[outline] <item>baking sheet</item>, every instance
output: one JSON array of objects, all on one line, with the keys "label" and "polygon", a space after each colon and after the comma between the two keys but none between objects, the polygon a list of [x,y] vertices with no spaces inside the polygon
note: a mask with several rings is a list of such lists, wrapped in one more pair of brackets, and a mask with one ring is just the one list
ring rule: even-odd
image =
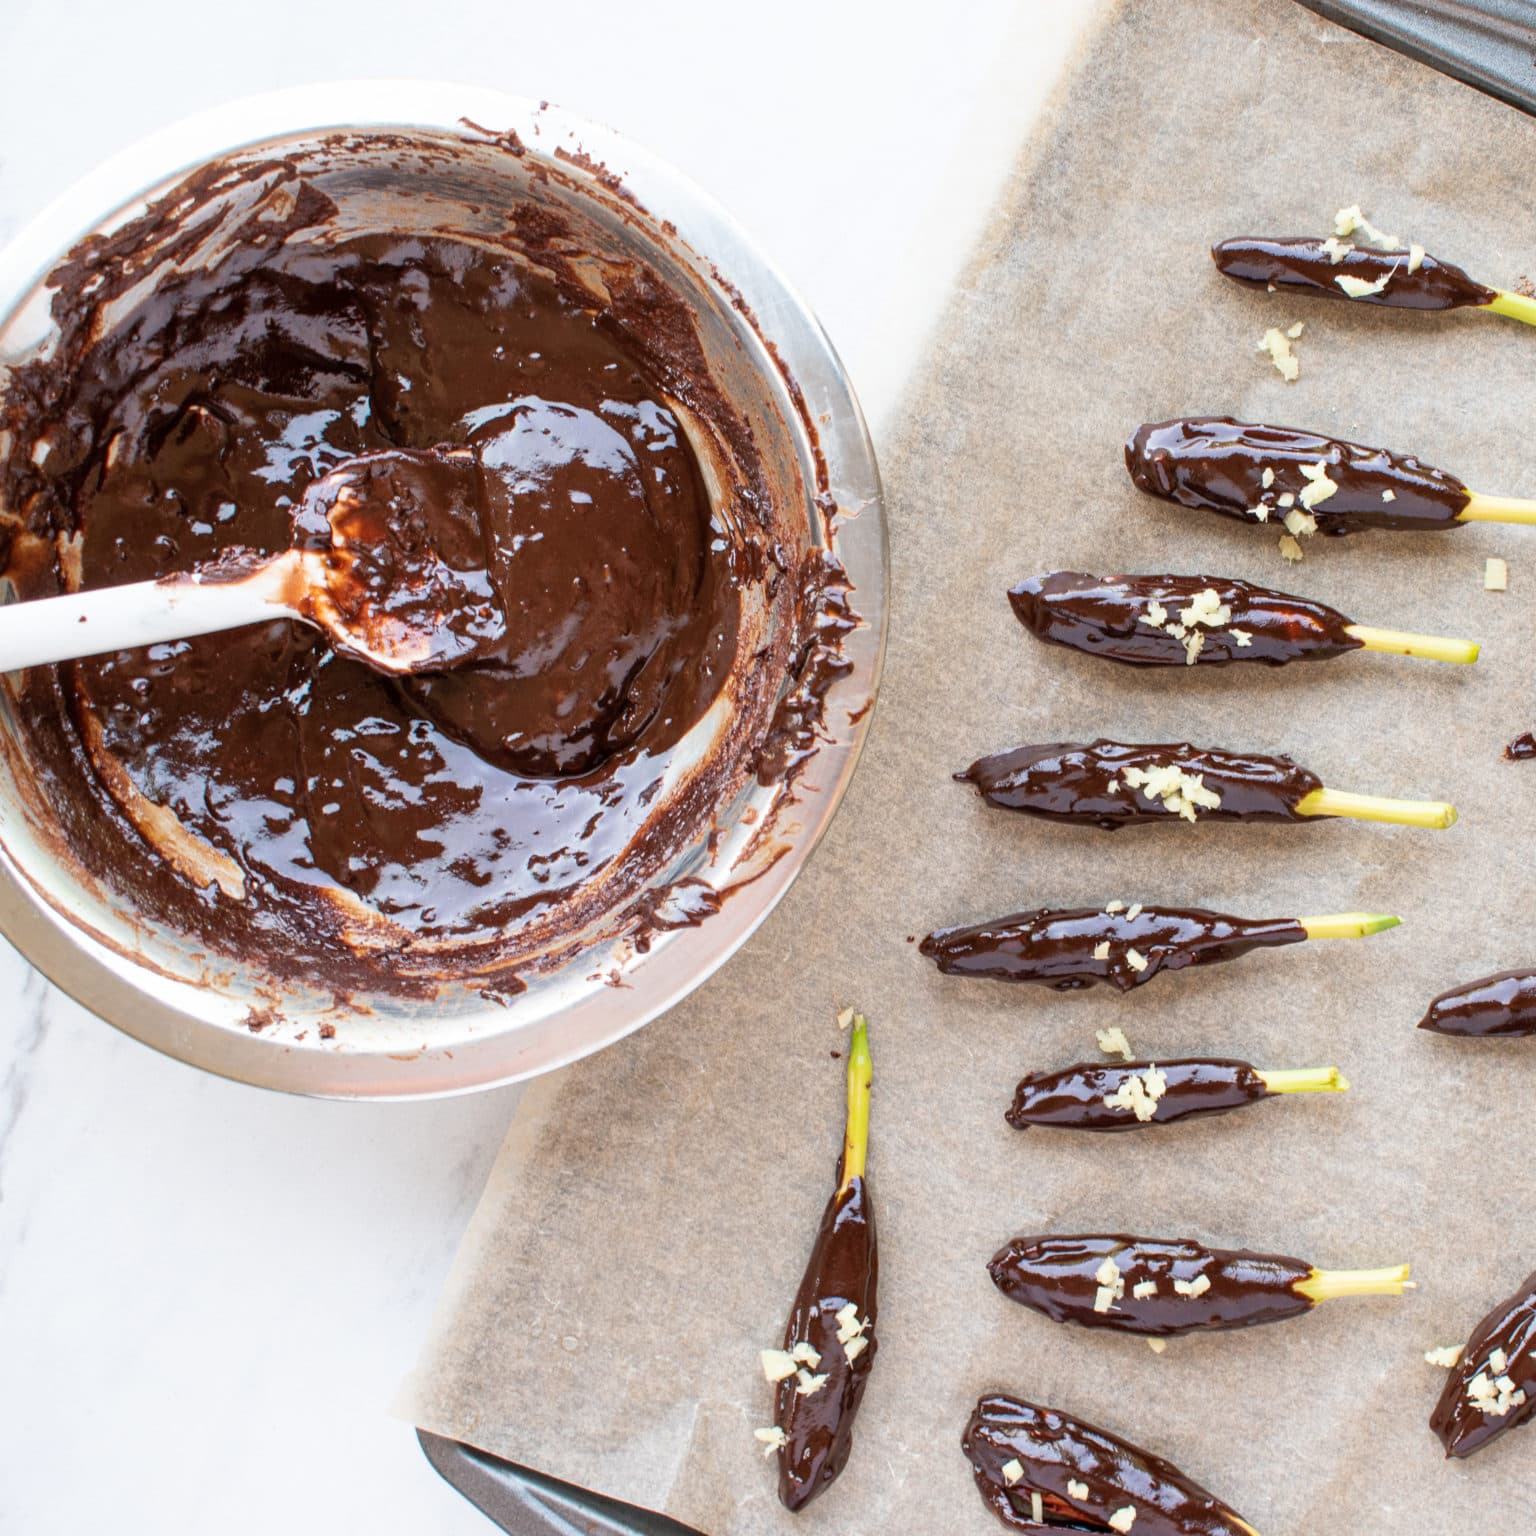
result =
[{"label": "baking sheet", "polygon": [[[865,762],[821,850],[775,916],[724,972],[657,1024],[529,1090],[476,1215],[403,1410],[422,1426],[727,1536],[788,1531],[991,1530],[957,1440],[979,1392],[1007,1389],[1088,1418],[1169,1456],[1271,1535],[1390,1529],[1404,1536],[1525,1532],[1536,1434],[1515,1432],[1466,1464],[1446,1464],[1425,1423],[1444,1375],[1421,1361],[1425,1348],[1457,1341],[1536,1264],[1524,1109],[1536,1071],[1528,1047],[1444,1041],[1413,1030],[1428,998],[1451,983],[1527,962],[1536,766],[1502,763],[1501,744],[1536,719],[1530,675],[1536,532],[1494,528],[1310,542],[1303,565],[1284,565],[1274,536],[1140,498],[1125,479],[1119,444],[1140,420],[1207,411],[1317,428],[1418,453],[1491,493],[1536,496],[1529,427],[1536,390],[1536,334],[1488,315],[1414,316],[1254,294],[1216,279],[1205,248],[1222,234],[1323,231],[1344,204],[1503,287],[1534,266],[1536,123],[1276,0],[1155,0],[1113,10],[1048,125],[1031,145],[940,327],[885,455],[896,597],[886,678]],[[882,1237],[881,1349],[848,1471],[799,1518],[783,1513],[751,1432],[772,1414],[755,1351],[776,1343],[832,1176],[843,1110],[838,1005],[868,1010],[876,1065],[871,1171]],[[1470,670],[1370,655],[1290,668],[1136,672],[1035,643],[1012,620],[1003,592],[1023,574],[1059,567],[1228,573],[1322,598],[1366,623],[1480,638],[1485,659]],[[1095,830],[1042,825],[988,809],[948,775],[989,749],[1102,735],[1290,752],[1340,789],[1455,800],[1463,820],[1447,833],[1357,824]],[[1116,1230],[1275,1249],[1343,1269],[1412,1259],[1420,1290],[1402,1300],[1338,1301],[1280,1327],[1176,1341],[1159,1357],[1138,1339],[1060,1328],[998,1296],[983,1265],[1010,1234]],[[1361,943],[1312,944],[1153,984],[1124,998],[939,978],[908,942],[929,928],[1031,906],[1097,904],[1116,896],[1279,916],[1361,908],[1399,912],[1404,927]],[[1001,1117],[1020,1074],[1096,1056],[1093,1031],[1117,1023],[1144,1056],[1227,1053],[1279,1068],[1337,1061],[1356,1087],[1345,1097],[1280,1100],[1226,1119],[1119,1138],[1011,1131]],[[1302,377],[1287,387],[1254,347],[1265,327],[1302,320]],[[1510,559],[1510,592],[1483,591],[1483,558]]]}]

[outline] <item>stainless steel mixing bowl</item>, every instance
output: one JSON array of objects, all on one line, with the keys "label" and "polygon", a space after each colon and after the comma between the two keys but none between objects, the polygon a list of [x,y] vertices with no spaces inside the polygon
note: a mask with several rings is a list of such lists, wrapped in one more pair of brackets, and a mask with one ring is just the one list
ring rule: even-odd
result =
[{"label": "stainless steel mixing bowl", "polygon": [[[815,500],[820,458],[837,512],[829,541],[849,575],[861,624],[845,644],[852,670],[829,695],[825,734],[785,815],[784,786],[748,782],[729,806],[718,807],[715,843],[689,848],[655,883],[687,874],[731,892],[716,915],[657,937],[644,954],[620,941],[584,951],[504,1004],[452,985],[427,1004],[384,994],[351,1000],[333,1039],[320,1034],[338,1005],[322,988],[286,987],[274,1001],[271,980],[146,923],[74,864],[27,769],[8,692],[0,700],[0,929],[35,966],[102,1018],[146,1043],[192,1064],[252,1084],[323,1096],[401,1098],[463,1092],[548,1071],[612,1043],[673,1005],[730,957],[786,893],[835,811],[858,758],[883,657],[888,577],[886,535],[876,461],[856,400],[836,354],[808,308],[731,220],[676,170],[604,128],[547,105],[455,86],[373,82],[300,89],[237,103],[168,129],[100,167],[45,212],[0,255],[0,369],[45,346],[49,327],[44,277],[80,238],[118,226],[200,164],[246,154],[305,153],[339,129],[382,146],[373,169],[326,187],[335,199],[396,208],[389,177],[410,165],[414,206],[427,199],[433,224],[509,204],[539,176],[622,242],[634,242],[692,296],[710,368],[753,422],[762,450],[801,505],[808,543],[828,540]],[[527,152],[435,158],[445,139],[487,145],[487,131],[516,134]]]}]

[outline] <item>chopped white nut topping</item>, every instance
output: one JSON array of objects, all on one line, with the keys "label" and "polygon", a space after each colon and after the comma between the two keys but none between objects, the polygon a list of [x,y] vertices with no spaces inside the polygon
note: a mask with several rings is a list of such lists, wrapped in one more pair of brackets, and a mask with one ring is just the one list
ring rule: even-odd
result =
[{"label": "chopped white nut topping", "polygon": [[868,1339],[861,1334],[848,1339],[844,1346],[847,1360],[851,1363],[868,1347]]},{"label": "chopped white nut topping", "polygon": [[1372,282],[1347,274],[1337,275],[1335,282],[1350,299],[1359,299],[1378,294],[1384,291],[1393,273],[1388,271]]},{"label": "chopped white nut topping", "polygon": [[1128,1061],[1134,1059],[1134,1053],[1122,1029],[1117,1026],[1096,1031],[1097,1044],[1102,1053],[1108,1055],[1119,1055]]},{"label": "chopped white nut topping", "polygon": [[1305,329],[1305,322],[1298,321],[1286,329],[1286,333],[1287,337],[1292,340],[1300,339]]},{"label": "chopped white nut topping", "polygon": [[1125,1288],[1123,1277],[1112,1256],[1107,1256],[1096,1271],[1095,1277],[1097,1285],[1094,1307],[1095,1312],[1104,1313],[1112,1309],[1114,1302],[1123,1296]]},{"label": "chopped white nut topping", "polygon": [[1126,904],[1118,899],[1115,899],[1105,904],[1104,912],[1111,915],[1123,911]]},{"label": "chopped white nut topping", "polygon": [[1296,503],[1296,498],[1294,494],[1287,492],[1281,495],[1278,499],[1279,506],[1284,509],[1294,507]]},{"label": "chopped white nut topping", "polygon": [[[1496,1369],[1495,1376],[1491,1378],[1487,1371],[1480,1371],[1468,1385],[1466,1395],[1479,1411],[1490,1417],[1503,1417],[1526,1402],[1526,1395],[1523,1390],[1517,1390],[1510,1378]],[[1502,1355],[1502,1351],[1494,1351],[1495,1355]],[[1490,1368],[1494,1360],[1490,1357]]]},{"label": "chopped white nut topping", "polygon": [[1139,617],[1138,622],[1146,624],[1154,628],[1161,628],[1166,620],[1167,616],[1166,608],[1154,599],[1149,601],[1146,614]]},{"label": "chopped white nut topping", "polygon": [[1016,1458],[1005,1463],[1000,1469],[1002,1477],[1007,1485],[1011,1486],[1022,1480],[1024,1473],[1024,1468],[1021,1462]]},{"label": "chopped white nut topping", "polygon": [[1132,905],[1128,910],[1126,915],[1128,920],[1134,920],[1144,909],[1143,904],[1138,902]]},{"label": "chopped white nut topping", "polygon": [[1148,966],[1148,960],[1136,948],[1129,948],[1126,952],[1125,957],[1127,964],[1135,971],[1139,973],[1144,972]]},{"label": "chopped white nut topping", "polygon": [[1146,1299],[1156,1294],[1158,1290],[1157,1280],[1146,1280],[1133,1285],[1132,1294],[1135,1299]]},{"label": "chopped white nut topping", "polygon": [[765,1379],[772,1384],[795,1374],[797,1367],[795,1359],[787,1352],[775,1349],[760,1350],[760,1360]]},{"label": "chopped white nut topping", "polygon": [[[1192,823],[1196,820],[1196,807],[1218,809],[1222,801],[1219,793],[1204,786],[1203,775],[1190,774],[1171,763],[1143,769],[1132,766],[1122,770],[1125,781],[1131,788],[1140,790],[1145,799],[1162,804],[1165,810]],[[1138,902],[1128,915],[1133,918],[1144,908]]]},{"label": "chopped white nut topping", "polygon": [[828,1374],[813,1375],[803,1369],[797,1372],[797,1382],[796,1391],[797,1395],[806,1396],[812,1395],[823,1387],[828,1379]]},{"label": "chopped white nut topping", "polygon": [[1508,568],[1506,560],[1496,557],[1488,557],[1485,562],[1484,586],[1486,590],[1502,592],[1508,590]]},{"label": "chopped white nut topping", "polygon": [[1279,548],[1283,558],[1288,561],[1293,562],[1303,560],[1303,553],[1300,545],[1294,537],[1289,534],[1283,534],[1279,541]]},{"label": "chopped white nut topping", "polygon": [[1250,632],[1239,628],[1233,628],[1229,632],[1239,648],[1244,648],[1252,645],[1252,636]]},{"label": "chopped white nut topping", "polygon": [[1336,235],[1325,240],[1322,247],[1324,252],[1329,258],[1331,264],[1336,266],[1342,262],[1348,254],[1355,249],[1354,244],[1342,242]]},{"label": "chopped white nut topping", "polygon": [[1271,508],[1262,502],[1249,510],[1257,522],[1262,523],[1269,522]]},{"label": "chopped white nut topping", "polygon": [[1393,502],[1396,498],[1395,491],[1391,489],[1387,489],[1382,492],[1381,499],[1385,502]]},{"label": "chopped white nut topping", "polygon": [[1192,666],[1196,664],[1197,657],[1205,642],[1205,637],[1203,633],[1196,631],[1188,635],[1184,640],[1186,655],[1186,665]]},{"label": "chopped white nut topping", "polygon": [[1117,1510],[1109,1516],[1107,1522],[1110,1528],[1123,1536],[1131,1531],[1136,1519],[1137,1512],[1134,1506],[1127,1505]]},{"label": "chopped white nut topping", "polygon": [[776,1425],[754,1430],[754,1437],[764,1445],[763,1456],[770,1456],[779,1449],[787,1446],[787,1436],[782,1427]]},{"label": "chopped white nut topping", "polygon": [[1114,778],[1109,780],[1106,787],[1108,792],[1113,793],[1118,792],[1120,785],[1118,778]]},{"label": "chopped white nut topping", "polygon": [[1294,383],[1299,376],[1300,368],[1290,338],[1278,328],[1273,327],[1266,330],[1258,345],[1259,350],[1267,353],[1276,369],[1287,383]]},{"label": "chopped white nut topping", "polygon": [[1426,1363],[1446,1369],[1454,1368],[1459,1362],[1462,1352],[1462,1346],[1446,1346],[1429,1349],[1424,1355]]},{"label": "chopped white nut topping", "polygon": [[1035,1524],[1044,1524],[1044,1510],[1042,1494],[1032,1489],[1030,1493],[1031,1513],[1031,1519]]},{"label": "chopped white nut topping", "polygon": [[1508,1355],[1503,1349],[1495,1349],[1489,1354],[1488,1369],[1496,1376],[1500,1376],[1508,1369]]},{"label": "chopped white nut topping", "polygon": [[1299,498],[1301,506],[1309,511],[1335,494],[1339,488],[1338,484],[1329,477],[1327,465],[1320,461],[1314,465],[1301,465],[1301,474],[1310,482],[1301,492]]},{"label": "chopped white nut topping", "polygon": [[1192,1281],[1174,1280],[1173,1285],[1176,1293],[1191,1299],[1195,1299],[1202,1295],[1211,1288],[1211,1282],[1208,1275],[1201,1273]]},{"label": "chopped white nut topping", "polygon": [[1156,1354],[1161,1354],[1167,1349],[1167,1343],[1165,1339],[1154,1337],[1148,1337],[1146,1341],[1150,1349]]},{"label": "chopped white nut topping", "polygon": [[855,1016],[855,1010],[852,1006],[842,1009],[837,1015],[837,1023],[840,1029],[848,1029],[851,1025]]},{"label": "chopped white nut topping", "polygon": [[1275,472],[1272,467],[1266,466],[1262,474],[1261,481],[1263,488],[1267,489],[1273,486],[1275,479]]},{"label": "chopped white nut topping", "polygon": [[849,1302],[836,1313],[838,1342],[846,1346],[850,1340],[863,1334],[869,1326],[869,1319],[859,1320],[858,1309],[855,1303]]},{"label": "chopped white nut topping", "polygon": [[809,1342],[800,1342],[794,1344],[790,1352],[791,1357],[794,1361],[808,1365],[813,1370],[819,1366],[821,1356]]},{"label": "chopped white nut topping", "polygon": [[1183,641],[1188,633],[1187,627],[1181,623],[1171,623],[1166,626],[1166,631],[1169,635],[1178,640]]},{"label": "chopped white nut topping", "polygon": [[1149,1122],[1155,1117],[1157,1101],[1167,1092],[1166,1075],[1153,1065],[1142,1074],[1130,1074],[1113,1093],[1104,1097],[1103,1104],[1111,1109],[1131,1111],[1139,1122]]},{"label": "chopped white nut topping", "polygon": [[1075,1479],[1069,1479],[1067,1486],[1067,1491],[1070,1498],[1077,1500],[1086,1500],[1089,1496],[1090,1491],[1087,1485]]},{"label": "chopped white nut topping", "polygon": [[1308,536],[1316,532],[1317,524],[1314,518],[1296,507],[1287,512],[1283,521],[1287,532],[1298,539]]},{"label": "chopped white nut topping", "polygon": [[1093,959],[1097,961],[1103,961],[1109,959],[1110,945],[1107,940],[1099,942],[1095,947],[1093,953]]},{"label": "chopped white nut topping", "polygon": [[1425,248],[1415,243],[1410,245],[1410,252],[1407,270],[1410,274],[1418,271],[1422,265],[1427,254]]},{"label": "chopped white nut topping", "polygon": [[1221,603],[1217,590],[1208,587],[1195,594],[1189,605],[1180,611],[1180,622],[1187,627],[1202,625],[1209,627],[1219,627],[1229,622],[1231,615],[1230,606]]},{"label": "chopped white nut topping", "polygon": [[1365,216],[1358,204],[1336,211],[1334,226],[1336,235],[1346,237],[1358,231],[1371,243],[1383,249],[1399,249],[1402,243],[1397,236],[1386,234],[1374,226]]}]

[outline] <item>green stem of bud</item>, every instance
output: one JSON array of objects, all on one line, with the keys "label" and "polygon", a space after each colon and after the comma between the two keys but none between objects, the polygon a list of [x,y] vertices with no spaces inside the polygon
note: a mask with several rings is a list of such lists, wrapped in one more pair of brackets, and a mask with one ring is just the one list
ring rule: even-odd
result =
[{"label": "green stem of bud", "polygon": [[1308,939],[1354,939],[1381,932],[1399,925],[1400,919],[1392,915],[1355,912],[1298,918],[1298,923],[1305,929]]},{"label": "green stem of bud", "polygon": [[842,1179],[838,1193],[845,1192],[855,1178],[863,1178],[867,1159],[872,1061],[868,1043],[867,1022],[864,1016],[858,1014],[853,1021],[847,1072],[847,1114]]}]

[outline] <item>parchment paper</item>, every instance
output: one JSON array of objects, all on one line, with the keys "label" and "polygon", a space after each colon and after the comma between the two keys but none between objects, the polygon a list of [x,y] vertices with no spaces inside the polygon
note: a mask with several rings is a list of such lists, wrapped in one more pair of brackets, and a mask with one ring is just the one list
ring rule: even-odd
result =
[{"label": "parchment paper", "polygon": [[[1536,719],[1530,682],[1536,530],[1312,539],[1302,566],[1284,565],[1273,536],[1141,498],[1125,478],[1120,443],[1140,420],[1210,411],[1315,428],[1415,452],[1491,493],[1535,496],[1536,334],[1477,312],[1429,318],[1245,292],[1215,277],[1206,247],[1224,234],[1327,232],[1335,209],[1360,200],[1376,223],[1507,287],[1533,262],[1536,122],[1277,0],[1147,0],[1118,9],[1095,38],[1052,122],[1032,146],[947,314],[885,455],[896,571],[889,662],[868,755],[822,849],[774,918],[724,972],[661,1022],[530,1090],[474,1222],[406,1408],[420,1424],[728,1536],[777,1532],[987,1532],[958,1439],[978,1392],[1005,1388],[1091,1419],[1169,1456],[1267,1533],[1507,1536],[1531,1531],[1536,1430],[1516,1431],[1466,1464],[1446,1464],[1425,1422],[1445,1377],[1421,1353],[1457,1341],[1536,1264],[1530,1131],[1536,1045],[1457,1043],[1414,1031],[1427,999],[1450,984],[1536,959],[1531,899],[1536,767],[1502,763],[1501,744]],[[838,1003],[868,1010],[876,1068],[871,1172],[882,1235],[881,1348],[846,1475],[798,1520],[782,1512],[752,1432],[772,1411],[755,1351],[776,1343],[831,1179],[843,1112]],[[1289,668],[1137,672],[1034,643],[1011,618],[1004,589],[1026,573],[1058,568],[1224,572],[1321,597],[1366,623],[1481,638],[1485,659],[1473,670],[1371,655]],[[1454,799],[1463,820],[1445,833],[1359,824],[1099,831],[1042,825],[987,808],[948,775],[989,749],[1101,735],[1290,752],[1343,790]],[[1337,1301],[1294,1323],[1172,1343],[1160,1358],[1138,1339],[1057,1327],[995,1293],[983,1264],[1012,1233],[1129,1230],[1290,1252],[1331,1268],[1412,1260],[1421,1289],[1402,1300]],[[1312,944],[1153,984],[1124,998],[939,978],[907,940],[931,927],[1044,904],[1093,905],[1114,897],[1282,916],[1362,908],[1400,913],[1402,928],[1359,943]],[[1275,1067],[1338,1062],[1356,1086],[1346,1097],[1279,1100],[1222,1120],[1116,1137],[1010,1131],[1001,1116],[1022,1073],[1096,1057],[1093,1029],[1117,1023],[1143,1055],[1230,1054]],[[1287,387],[1254,346],[1265,326],[1305,320],[1300,383]],[[1510,592],[1482,590],[1487,554],[1510,558]]]}]

